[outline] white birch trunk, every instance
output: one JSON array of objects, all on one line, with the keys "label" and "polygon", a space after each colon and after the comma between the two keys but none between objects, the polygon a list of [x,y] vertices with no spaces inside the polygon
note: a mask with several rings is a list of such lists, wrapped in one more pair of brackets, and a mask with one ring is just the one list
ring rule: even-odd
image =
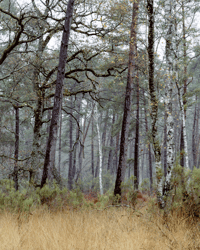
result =
[{"label": "white birch trunk", "polygon": [[167,27],[166,44],[166,55],[167,75],[166,84],[165,101],[165,105],[167,117],[166,121],[167,135],[167,143],[166,141],[167,147],[167,174],[165,182],[163,191],[163,195],[167,196],[171,186],[171,178],[174,161],[174,122],[172,114],[172,98],[174,82],[174,76],[173,67],[174,57],[173,48],[174,42],[173,44],[174,28],[174,15],[173,11],[175,6],[175,1],[173,0],[167,0],[166,2],[165,0],[166,8],[166,22]]},{"label": "white birch trunk", "polygon": [[161,172],[162,168],[161,161],[156,161],[155,164],[157,175],[157,199],[159,203],[162,206],[160,207],[164,207],[165,203],[163,199],[163,179],[161,176],[160,179],[158,175],[158,171]]},{"label": "white birch trunk", "polygon": [[100,190],[100,194],[103,195],[103,190],[102,175],[102,150],[101,139],[101,135],[98,121],[99,117],[98,111],[97,109],[97,105],[96,105],[94,113],[95,121],[96,119],[97,133],[98,137],[99,151],[99,180]]},{"label": "white birch trunk", "polygon": [[183,133],[184,146],[185,160],[185,169],[188,170],[189,170],[189,166],[188,151],[187,139],[186,124],[184,111],[183,98],[180,92],[180,89],[178,89],[179,99],[181,114],[182,119]]},{"label": "white birch trunk", "polygon": [[[189,166],[188,151],[187,139],[186,124],[186,116],[184,108],[183,97],[183,96],[181,93],[181,91],[178,82],[178,59],[177,59],[179,56],[179,49],[178,47],[179,43],[177,27],[177,23],[176,25],[176,55],[177,53],[176,62],[176,83],[179,97],[179,101],[181,114],[182,121],[183,133],[184,149],[185,165],[185,169],[188,170],[189,170]],[[183,14],[183,37],[185,40],[185,33],[184,35],[185,30],[184,17],[184,9],[182,4]],[[184,56],[184,61],[185,59],[185,54]],[[185,48],[184,49],[185,51]],[[185,65],[185,62],[184,63]],[[185,86],[184,87],[185,89]]]}]

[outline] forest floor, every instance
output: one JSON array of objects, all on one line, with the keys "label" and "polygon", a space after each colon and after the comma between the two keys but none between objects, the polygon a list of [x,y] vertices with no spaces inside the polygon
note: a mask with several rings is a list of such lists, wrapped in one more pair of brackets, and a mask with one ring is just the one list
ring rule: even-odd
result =
[{"label": "forest floor", "polygon": [[147,203],[138,205],[136,210],[125,207],[109,207],[99,210],[90,208],[73,210],[67,209],[63,211],[56,212],[52,212],[42,209],[35,210],[30,214],[14,214],[6,212],[0,214],[0,250],[91,250],[113,250],[121,250],[125,249],[130,250],[137,250],[141,249],[146,250],[184,249],[191,250],[200,249],[200,227],[198,222],[189,225],[187,219],[180,218],[176,215],[164,221],[159,211],[149,211]]}]

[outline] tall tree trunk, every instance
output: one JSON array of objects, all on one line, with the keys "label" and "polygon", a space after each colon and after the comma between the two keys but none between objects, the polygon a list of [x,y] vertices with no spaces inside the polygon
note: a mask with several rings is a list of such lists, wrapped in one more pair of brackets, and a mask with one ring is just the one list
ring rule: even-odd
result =
[{"label": "tall tree trunk", "polygon": [[96,105],[94,113],[95,114],[94,116],[96,121],[97,131],[98,138],[99,150],[99,180],[100,190],[100,194],[103,195],[103,190],[102,175],[102,159],[103,155],[102,150],[101,137],[100,133],[99,120],[98,122],[99,118],[97,107],[97,105]]},{"label": "tall tree trunk", "polygon": [[166,123],[167,115],[165,111],[165,116],[164,120],[165,118],[164,125],[164,136],[163,151],[163,157],[164,173],[165,178],[167,175],[167,128]]},{"label": "tall tree trunk", "polygon": [[13,177],[15,185],[15,189],[17,192],[18,188],[18,165],[19,149],[19,109],[17,104],[14,108],[15,110],[15,152],[14,159],[15,157],[14,173]]},{"label": "tall tree trunk", "polygon": [[[57,136],[53,138],[52,143],[51,151],[50,156],[50,161],[48,175],[47,177],[49,181],[49,183],[52,183],[54,177],[55,165],[56,149],[57,140]],[[59,118],[61,116],[58,116],[58,120]],[[58,122],[59,124],[59,119]]]},{"label": "tall tree trunk", "polygon": [[[37,21],[38,30],[40,34],[40,36],[37,50],[36,55],[34,59],[33,66],[34,64],[33,78],[32,83],[33,81],[33,86],[35,93],[37,97],[36,107],[34,110],[34,115],[35,119],[34,126],[34,130],[31,156],[30,171],[30,183],[34,184],[35,180],[35,177],[40,165],[40,158],[41,160],[40,154],[41,148],[40,150],[41,138],[41,130],[43,122],[42,123],[43,114],[45,91],[40,86],[40,80],[39,78],[42,66],[42,59],[43,53],[50,39],[44,39],[43,33],[44,33],[45,28],[43,25],[43,21],[44,17],[48,16],[49,10],[49,9],[47,5],[43,15],[37,7],[34,0],[32,0],[32,4],[38,18]],[[48,38],[51,38],[52,34],[48,34]]]},{"label": "tall tree trunk", "polygon": [[[196,127],[196,135],[195,146],[196,144],[195,149],[196,149],[195,160],[196,167],[199,167],[197,160],[197,158],[199,150],[200,137],[199,132],[199,122],[200,108],[200,104],[198,104],[197,108],[197,112]],[[196,96],[196,100],[197,102],[197,98]]]},{"label": "tall tree trunk", "polygon": [[150,192],[152,195],[153,189],[153,174],[152,165],[152,161],[151,146],[149,142],[148,146],[148,150],[149,164],[149,171],[150,185]]},{"label": "tall tree trunk", "polygon": [[[133,139],[129,145],[129,159],[133,158],[132,157],[133,149]],[[132,162],[130,162],[129,165],[128,178],[129,180],[131,176],[131,170]]]},{"label": "tall tree trunk", "polygon": [[186,35],[185,18],[185,14],[184,1],[182,0],[182,14],[183,30],[183,51],[184,67],[184,76],[183,83],[184,81],[183,101],[184,110],[185,120],[186,118],[186,105],[187,103],[185,95],[186,95],[187,91],[187,54],[186,39]]},{"label": "tall tree trunk", "polygon": [[[186,169],[189,169],[188,154],[187,144],[186,131],[185,120],[186,122],[186,105],[187,103],[185,95],[186,95],[187,91],[187,55],[186,38],[185,19],[185,14],[184,3],[182,0],[182,12],[183,38],[183,56],[184,66],[184,70],[183,85],[184,83],[183,90],[183,96],[181,96],[180,89],[179,90],[179,100],[182,117],[182,124],[181,137],[180,148],[180,152],[183,152],[184,150],[184,154],[181,155],[181,166],[184,167],[184,156],[185,158],[185,165]],[[181,97],[181,101],[180,99]],[[183,112],[182,110],[183,108]]]},{"label": "tall tree trunk", "polygon": [[104,121],[104,126],[102,136],[102,151],[103,153],[102,164],[104,167],[104,165],[106,154],[105,145],[106,147],[106,138],[107,130],[108,116],[108,111],[107,109]]},{"label": "tall tree trunk", "polygon": [[[76,172],[77,171],[76,164],[76,155],[78,147],[78,143],[80,139],[80,130],[79,126],[77,126],[76,131],[76,141],[74,147],[73,165],[73,178],[75,178]],[[77,100],[78,104],[77,105],[77,115],[76,120],[77,118],[77,123],[80,124],[80,115],[81,105],[82,99],[80,96]],[[77,177],[75,181],[79,180],[77,179]],[[79,173],[78,171],[77,175]]]},{"label": "tall tree trunk", "polygon": [[[82,163],[83,155],[84,145],[87,135],[90,125],[93,115],[94,108],[94,104],[92,108],[92,114],[91,112],[90,118],[88,122],[87,127],[86,126],[86,117],[85,115],[85,119],[83,129],[83,137],[82,141],[80,145],[79,158],[79,173],[78,175],[80,176],[82,169]],[[86,127],[86,129],[84,128]]]},{"label": "tall tree trunk", "polygon": [[110,147],[108,159],[108,165],[107,169],[110,173],[112,171],[113,167],[113,152],[114,142],[113,133],[112,135],[113,131],[112,132],[115,121],[115,115],[113,111],[112,124],[111,132],[110,141]]},{"label": "tall tree trunk", "polygon": [[159,140],[158,135],[157,127],[158,111],[158,99],[156,95],[156,90],[154,80],[154,41],[155,37],[154,30],[155,21],[154,16],[154,1],[152,0],[147,0],[147,7],[149,20],[148,25],[149,29],[148,34],[148,51],[149,65],[148,69],[149,73],[149,88],[151,104],[151,109],[152,129],[152,133],[151,131],[154,152],[155,158],[156,171],[157,179],[157,195],[158,203],[161,207],[163,206],[162,189],[162,181],[161,154],[161,149]]},{"label": "tall tree trunk", "polygon": [[99,152],[98,155],[96,165],[95,174],[95,178],[97,178],[99,174]]},{"label": "tall tree trunk", "polygon": [[184,153],[185,159],[185,165],[186,169],[189,169],[188,149],[187,144],[186,127],[186,105],[187,103],[186,99],[187,87],[187,54],[186,39],[186,35],[185,18],[185,12],[184,3],[182,0],[182,10],[183,20],[182,18],[183,24],[183,47],[184,65],[184,88],[182,100],[180,100],[181,102],[182,109],[183,109],[182,113],[183,135],[182,133],[184,144],[184,149],[185,155]]},{"label": "tall tree trunk", "polygon": [[132,98],[133,86],[136,76],[137,44],[137,27],[138,9],[139,5],[138,2],[133,1],[133,6],[132,21],[131,28],[130,45],[129,58],[128,73],[126,90],[125,97],[124,111],[122,125],[121,137],[120,148],[119,163],[117,172],[117,176],[115,184],[114,195],[120,195],[121,198],[121,185],[124,180],[126,168],[127,153],[128,137],[131,110]]},{"label": "tall tree trunk", "polygon": [[58,161],[58,172],[60,176],[61,172],[61,161],[62,147],[62,109],[61,107],[60,117],[59,132],[59,153],[58,158],[59,156]]},{"label": "tall tree trunk", "polygon": [[[166,54],[167,74],[165,98],[165,105],[167,117],[166,121],[167,131],[167,174],[163,189],[163,196],[167,196],[171,188],[171,179],[172,171],[174,160],[174,123],[172,113],[172,97],[174,84],[174,80],[173,80],[175,76],[173,70],[174,55],[173,52],[174,46],[173,39],[172,39],[174,35],[174,19],[175,17],[173,12],[174,10],[174,0],[167,0],[166,2],[165,0],[166,6],[166,23],[168,31],[167,30],[166,43]],[[161,205],[165,206],[167,202],[165,202]]]},{"label": "tall tree trunk", "polygon": [[183,124],[181,124],[180,139],[180,164],[183,168],[184,166],[184,143],[183,128]]},{"label": "tall tree trunk", "polygon": [[92,121],[91,128],[92,126],[91,135],[91,167],[92,173],[92,177],[93,179],[95,175],[94,168],[94,120],[92,116],[92,120],[91,123]]},{"label": "tall tree trunk", "polygon": [[[148,149],[149,165],[149,171],[150,187],[150,192],[152,195],[153,179],[152,163],[151,151],[151,147],[149,142],[148,144]],[[144,105],[145,117],[145,121],[146,133],[148,134],[149,129],[148,126],[147,112],[146,109],[146,100],[144,97]],[[144,89],[143,91],[143,97],[144,95]]]},{"label": "tall tree trunk", "polygon": [[56,89],[54,99],[54,105],[52,113],[52,117],[51,122],[49,135],[48,142],[46,150],[45,162],[44,163],[43,174],[41,182],[41,188],[43,187],[46,182],[48,174],[48,170],[51,163],[51,159],[50,159],[52,151],[52,143],[56,140],[57,134],[59,116],[61,108],[62,93],[64,77],[65,77],[65,67],[67,56],[68,45],[70,34],[71,22],[73,13],[74,1],[75,0],[69,0],[68,3],[67,8],[63,33],[61,46],[59,58],[58,75],[57,73]]},{"label": "tall tree trunk", "polygon": [[193,167],[195,166],[196,168],[196,160],[195,162],[196,158],[196,145],[195,141],[196,143],[195,137],[199,135],[197,134],[196,133],[196,124],[197,110],[196,111],[197,107],[196,106],[198,105],[195,105],[194,119],[193,122],[192,138],[192,147],[193,163]]},{"label": "tall tree trunk", "polygon": [[146,170],[145,172],[145,169],[144,164],[145,160],[146,150],[145,144],[144,142],[144,146],[142,150],[141,149],[142,154],[140,158],[141,160],[140,159],[141,163],[139,169],[139,184],[140,186],[144,178]]},{"label": "tall tree trunk", "polygon": [[134,177],[135,175],[134,184],[134,189],[137,190],[138,190],[139,180],[139,167],[138,169],[139,163],[139,80],[138,76],[136,81],[137,97],[137,102],[136,119],[136,124],[135,139],[135,143],[134,160]]},{"label": "tall tree trunk", "polygon": [[[193,163],[193,167],[198,167],[197,157],[199,149],[199,140],[200,136],[199,135],[199,104],[197,105],[196,103],[195,107],[194,120],[193,124],[192,139],[192,147]],[[196,97],[196,102],[197,100],[197,95]]]},{"label": "tall tree trunk", "polygon": [[71,96],[70,114],[69,127],[70,131],[69,132],[69,145],[70,149],[69,154],[69,161],[68,178],[68,186],[69,190],[71,190],[73,185],[73,150],[72,152],[73,148],[73,119],[72,115],[73,101],[73,97]]},{"label": "tall tree trunk", "polygon": [[120,132],[118,132],[116,136],[116,140],[115,153],[114,162],[113,166],[112,173],[117,173],[118,161],[118,156],[119,146],[119,142]]},{"label": "tall tree trunk", "polygon": [[[179,100],[181,112],[182,123],[181,134],[181,148],[185,149],[184,150],[185,158],[185,168],[188,169],[189,169],[188,151],[187,140],[186,130],[185,117],[183,101],[183,96],[182,98],[180,91],[180,89],[177,85],[178,90]],[[180,166],[184,166],[184,162],[182,162],[181,161],[182,165]],[[182,161],[183,161],[184,157],[184,155],[182,155]]]},{"label": "tall tree trunk", "polygon": [[38,82],[40,71],[41,66],[42,64],[43,42],[43,38],[42,36],[39,40],[38,49],[35,60],[35,68],[33,72],[33,85],[37,98],[36,108],[34,110],[34,117],[35,117],[33,133],[33,139],[31,157],[31,161],[30,166],[31,164],[30,171],[30,181],[34,186],[36,171],[37,173],[40,163],[40,155],[41,133],[43,113],[43,105],[44,107],[43,98],[43,94],[41,89],[39,86]]}]

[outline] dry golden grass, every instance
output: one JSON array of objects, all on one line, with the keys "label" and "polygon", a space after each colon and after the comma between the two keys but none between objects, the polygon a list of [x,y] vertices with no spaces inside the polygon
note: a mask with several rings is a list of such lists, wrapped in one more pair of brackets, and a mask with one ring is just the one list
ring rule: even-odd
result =
[{"label": "dry golden grass", "polygon": [[110,208],[102,211],[93,210],[83,211],[68,211],[53,213],[42,211],[34,211],[32,215],[27,216],[15,215],[8,213],[4,213],[0,215],[0,249],[5,250],[78,250],[87,250],[104,249],[115,250],[120,249],[135,250],[144,249],[149,250],[182,249],[200,249],[200,241],[198,224],[191,226],[186,225],[185,220],[180,220],[176,217],[170,222],[163,224],[160,215],[150,217],[143,207],[141,216],[137,213],[130,211],[126,208]]}]

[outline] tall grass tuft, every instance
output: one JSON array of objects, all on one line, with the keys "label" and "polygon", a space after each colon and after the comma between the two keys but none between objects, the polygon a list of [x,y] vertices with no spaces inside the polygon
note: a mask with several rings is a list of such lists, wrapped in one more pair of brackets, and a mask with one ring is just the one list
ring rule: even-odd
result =
[{"label": "tall grass tuft", "polygon": [[170,219],[164,221],[162,216],[158,211],[153,214],[148,212],[144,206],[138,214],[134,209],[124,208],[119,208],[112,207],[102,210],[96,210],[92,209],[84,210],[69,210],[53,212],[43,209],[34,210],[32,214],[22,213],[16,214],[6,212],[0,213],[0,249],[5,250],[76,250],[81,249],[87,250],[102,249],[115,250],[132,249],[136,250],[143,249],[151,250],[183,249],[199,249],[200,243],[200,227],[197,222],[195,225],[188,226],[185,220],[172,215]]}]

